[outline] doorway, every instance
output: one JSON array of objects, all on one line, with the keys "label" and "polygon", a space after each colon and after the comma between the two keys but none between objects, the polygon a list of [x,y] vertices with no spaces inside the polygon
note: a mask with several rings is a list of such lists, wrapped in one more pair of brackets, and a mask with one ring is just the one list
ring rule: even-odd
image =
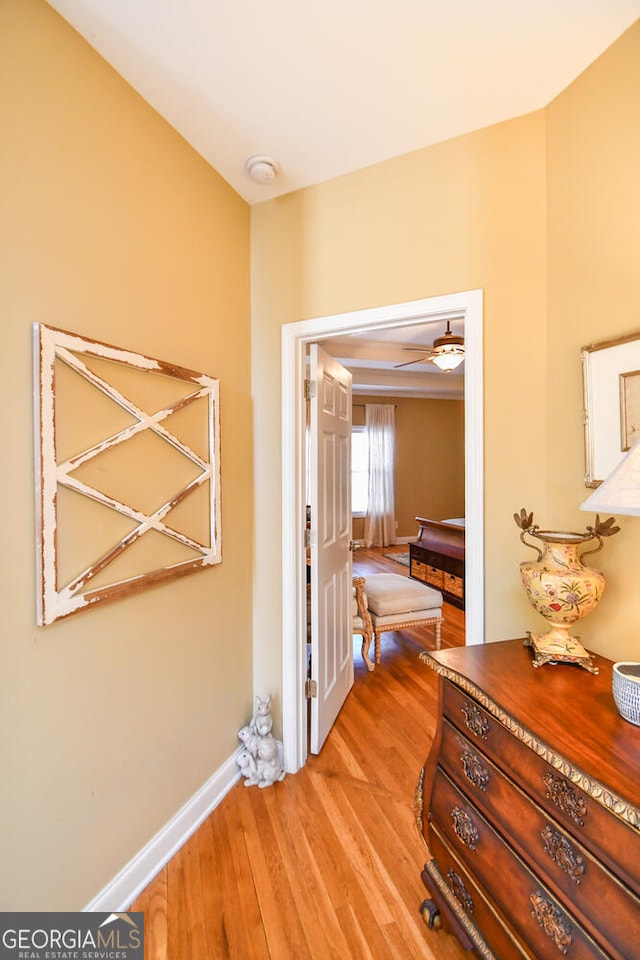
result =
[{"label": "doorway", "polygon": [[283,736],[285,765],[288,772],[296,772],[307,760],[307,713],[305,693],[306,665],[306,643],[299,642],[306,634],[305,519],[306,509],[304,382],[307,344],[353,333],[371,332],[373,338],[376,331],[438,320],[463,318],[465,333],[465,497],[467,513],[466,548],[466,644],[484,643],[483,391],[482,370],[482,290],[464,292],[287,324],[282,327],[282,428],[283,619],[282,628],[283,674]]}]

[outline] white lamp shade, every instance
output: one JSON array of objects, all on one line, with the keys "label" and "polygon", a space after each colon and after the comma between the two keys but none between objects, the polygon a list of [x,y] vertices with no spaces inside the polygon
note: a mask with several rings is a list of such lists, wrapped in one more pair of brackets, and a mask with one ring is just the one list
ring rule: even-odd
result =
[{"label": "white lamp shade", "polygon": [[458,367],[463,361],[465,359],[463,351],[458,352],[448,351],[446,352],[439,352],[431,358],[433,363],[446,372],[448,372]]},{"label": "white lamp shade", "polygon": [[640,441],[637,441],[630,450],[598,488],[585,500],[580,509],[598,513],[605,512],[616,514],[636,515],[640,516]]}]

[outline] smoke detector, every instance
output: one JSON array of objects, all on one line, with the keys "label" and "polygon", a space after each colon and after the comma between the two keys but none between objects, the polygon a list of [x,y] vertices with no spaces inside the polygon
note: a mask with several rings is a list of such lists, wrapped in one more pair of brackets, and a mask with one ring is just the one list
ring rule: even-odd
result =
[{"label": "smoke detector", "polygon": [[279,170],[278,164],[271,157],[260,155],[250,157],[246,162],[245,169],[247,174],[254,182],[262,184],[270,184],[275,180],[278,174]]}]

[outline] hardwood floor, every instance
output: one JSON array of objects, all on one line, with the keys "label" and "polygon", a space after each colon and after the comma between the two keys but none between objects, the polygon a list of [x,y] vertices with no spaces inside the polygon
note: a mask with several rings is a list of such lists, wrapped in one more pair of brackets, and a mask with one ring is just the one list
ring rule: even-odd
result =
[{"label": "hardwood floor", "polygon": [[[420,651],[433,645],[432,628],[384,634],[382,638],[382,663],[370,674],[361,660],[359,637],[354,644],[355,683],[319,756],[312,756],[300,772],[264,790],[238,783],[130,908],[145,911],[145,960],[361,960],[461,960],[466,955],[455,939],[445,932],[428,930],[418,910],[426,895],[419,876],[427,853],[414,822],[413,800],[416,781],[435,731],[437,676],[417,660]],[[386,571],[407,573],[405,567],[381,557],[381,551],[364,550],[354,554],[354,576]],[[446,604],[442,646],[464,644],[464,613]]]}]

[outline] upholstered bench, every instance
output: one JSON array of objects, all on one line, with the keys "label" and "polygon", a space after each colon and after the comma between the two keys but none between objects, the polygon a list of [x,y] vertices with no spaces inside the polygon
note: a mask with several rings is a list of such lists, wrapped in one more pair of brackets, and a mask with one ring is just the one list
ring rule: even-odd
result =
[{"label": "upholstered bench", "polygon": [[435,647],[439,650],[441,642],[442,608],[443,598],[441,592],[417,581],[398,574],[374,574],[366,577],[365,588],[368,608],[372,621],[376,663],[380,663],[380,635],[385,632],[419,626],[434,625]]}]

